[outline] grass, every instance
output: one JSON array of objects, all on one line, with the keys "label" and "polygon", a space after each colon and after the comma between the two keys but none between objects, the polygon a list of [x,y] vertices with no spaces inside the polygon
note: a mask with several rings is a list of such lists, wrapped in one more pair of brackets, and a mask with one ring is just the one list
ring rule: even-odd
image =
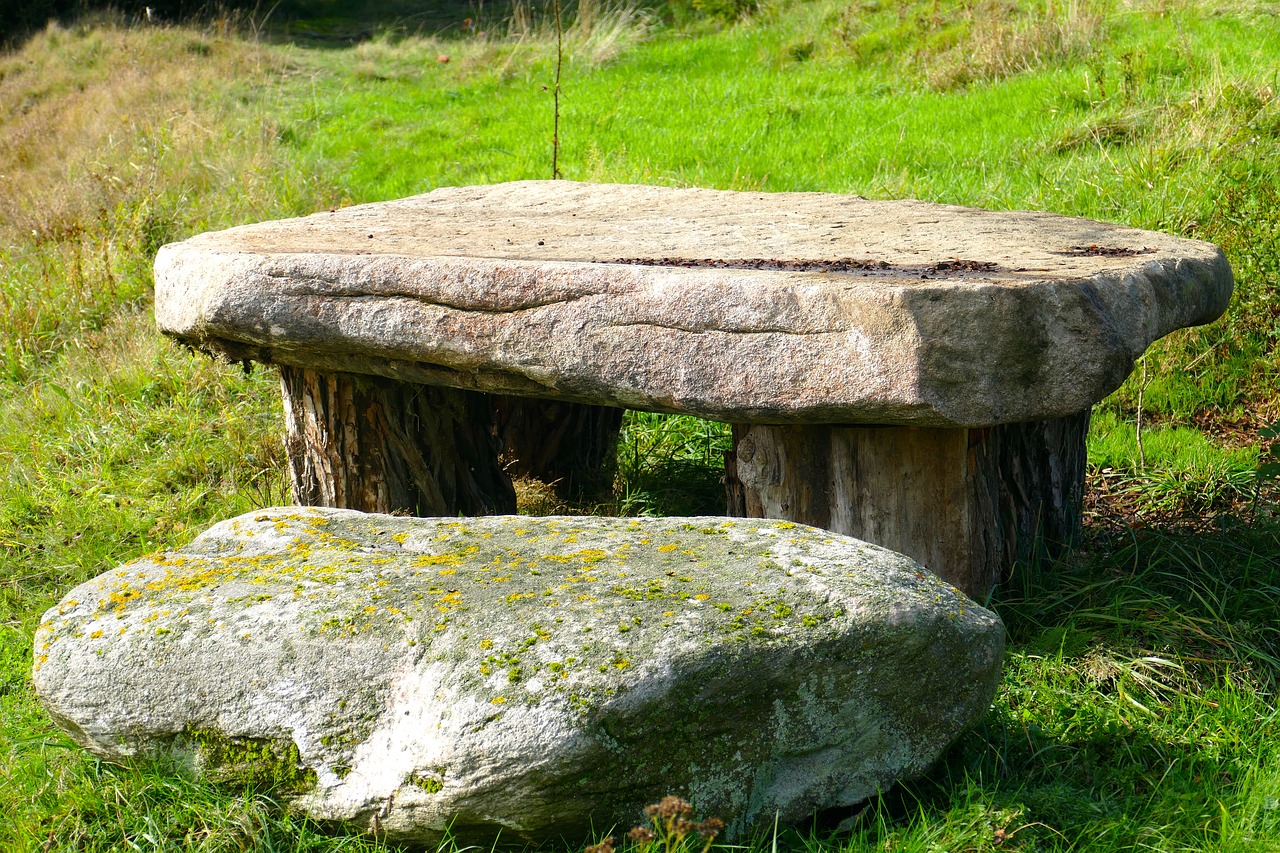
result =
[{"label": "grass", "polygon": [[[1209,239],[1223,246],[1237,274],[1236,300],[1222,322],[1171,336],[1148,351],[1143,368],[1096,410],[1091,435],[1087,547],[1065,561],[1020,567],[992,601],[1010,631],[1005,682],[989,715],[924,779],[892,789],[856,813],[817,816],[814,826],[763,831],[750,845],[757,850],[1280,850],[1280,536],[1263,427],[1280,420],[1276,350],[1280,313],[1280,192],[1279,5],[1269,2],[898,0],[766,2],[582,7],[569,29],[560,166],[567,178],[775,190],[824,190],[1005,208],[1047,209]],[[427,13],[392,3],[390,20],[342,17],[335,3],[292,4],[262,27],[229,21],[150,27],[104,15],[52,26],[0,58],[0,671],[0,850],[381,850],[378,841],[339,835],[282,812],[266,795],[213,789],[156,767],[117,768],[92,761],[58,733],[30,691],[30,638],[41,613],[76,583],[152,549],[179,545],[217,518],[286,500],[275,377],[216,364],[157,339],[150,318],[150,261],[158,244],[208,229],[460,184],[550,176],[552,43],[538,7],[460,7]],[[724,426],[631,412],[625,424],[616,495],[600,512],[674,514],[717,510]],[[525,509],[573,510],[527,482],[520,493]]]},{"label": "grass", "polygon": [[1207,513],[1224,504],[1231,505],[1250,500],[1259,486],[1258,469],[1261,463],[1257,446],[1224,447],[1196,429],[1184,426],[1169,426],[1140,432],[1136,423],[1126,423],[1112,411],[1100,411],[1090,425],[1089,458],[1099,481],[1113,480],[1130,494],[1138,498],[1135,509],[1182,515]]}]

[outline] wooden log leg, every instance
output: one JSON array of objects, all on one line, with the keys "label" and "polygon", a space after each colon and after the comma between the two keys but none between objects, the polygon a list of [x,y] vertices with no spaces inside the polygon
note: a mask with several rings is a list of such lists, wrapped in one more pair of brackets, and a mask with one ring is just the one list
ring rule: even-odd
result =
[{"label": "wooden log leg", "polygon": [[982,601],[1018,560],[1024,561],[1038,549],[1057,553],[1079,542],[1088,412],[1063,419],[971,429],[887,427],[734,425],[734,449],[725,462],[730,515],[782,518],[861,538],[910,556],[973,597]]},{"label": "wooden log leg", "polygon": [[971,430],[975,468],[985,475],[975,485],[983,484],[991,501],[997,504],[991,526],[1001,532],[991,547],[1003,549],[1002,578],[1016,561],[1025,564],[1038,552],[1056,557],[1079,544],[1083,530],[1082,506],[1087,459],[1087,439],[1090,410],[1065,418],[995,426],[982,431]]},{"label": "wooden log leg", "polygon": [[608,491],[612,484],[616,448],[624,410],[612,407],[577,404],[548,400],[507,396],[494,396],[498,435],[503,445],[502,459],[506,470],[511,476],[536,478],[551,485],[560,497],[575,498],[598,495]]},{"label": "wooden log leg", "polygon": [[487,394],[405,383],[374,377],[321,373],[308,369],[280,366],[286,425],[286,441],[294,498],[297,504],[349,508],[372,512],[404,512],[419,516],[483,515],[515,512],[515,491],[498,462],[491,400]]}]

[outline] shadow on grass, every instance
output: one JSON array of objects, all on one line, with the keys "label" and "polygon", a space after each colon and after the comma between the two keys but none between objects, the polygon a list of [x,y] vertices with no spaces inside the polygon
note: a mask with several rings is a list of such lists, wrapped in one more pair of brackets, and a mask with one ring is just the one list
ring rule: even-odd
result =
[{"label": "shadow on grass", "polygon": [[1032,566],[1000,591],[994,604],[1011,632],[1006,676],[991,712],[956,744],[927,777],[884,794],[853,820],[849,848],[908,849],[945,824],[949,844],[965,836],[974,849],[1280,849],[1280,771],[1276,767],[1280,721],[1275,702],[1280,680],[1280,527],[1225,527],[1217,536],[1148,530],[1123,542],[1092,541],[1074,558]]},{"label": "shadow on grass", "polygon": [[1227,519],[1213,532],[1191,532],[1156,526],[1121,533],[1093,531],[1079,553],[1064,560],[1044,562],[1019,571],[997,593],[994,607],[1007,624],[1013,646],[1072,655],[1099,641],[1182,657],[1195,678],[1245,677],[1270,694],[1280,688],[1280,524],[1247,525]]},{"label": "shadow on grass", "polygon": [[[1267,810],[1280,778],[1266,767],[1267,758],[1245,747],[1227,751],[1157,733],[1157,729],[1101,714],[1092,725],[1072,736],[1027,723],[1007,706],[999,703],[978,728],[966,735],[927,778],[898,786],[869,803],[848,822],[849,835],[833,834],[826,837],[846,849],[889,850],[911,849],[945,841],[948,849],[1122,850],[1227,849],[1213,845],[1230,837],[1234,823],[1257,849],[1276,849],[1268,844],[1280,839],[1280,818]],[[1262,703],[1252,704],[1246,710],[1262,710]],[[827,827],[840,815],[827,815]]]},{"label": "shadow on grass", "polygon": [[[341,0],[284,0],[260,21],[261,34],[270,40],[294,42],[312,47],[344,47],[382,35],[398,36],[471,37],[487,29],[505,28],[519,0],[430,0],[424,3],[407,0],[358,0],[352,3]],[[536,4],[535,12],[541,12],[541,4]]]}]

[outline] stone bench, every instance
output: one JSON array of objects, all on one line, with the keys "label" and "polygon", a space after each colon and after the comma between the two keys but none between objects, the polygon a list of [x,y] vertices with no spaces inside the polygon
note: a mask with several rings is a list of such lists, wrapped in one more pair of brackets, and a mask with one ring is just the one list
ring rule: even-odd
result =
[{"label": "stone bench", "polygon": [[294,492],[300,503],[440,516],[512,511],[515,496],[497,453],[504,443],[518,473],[585,478],[608,452],[623,408],[687,414],[733,424],[734,449],[727,461],[729,514],[790,519],[857,536],[914,557],[980,599],[1013,563],[1041,542],[1055,548],[1077,540],[1090,406],[1120,385],[1150,342],[1176,329],[1213,320],[1224,311],[1232,289],[1231,271],[1220,250],[1202,242],[1044,213],[1004,212],[826,194],[772,194],[552,182],[439,189],[423,196],[206,234],[161,249],[156,262],[156,315],[161,330],[207,352],[281,366]]},{"label": "stone bench", "polygon": [[83,583],[45,614],[35,636],[33,686],[54,720],[84,747],[113,762],[165,757],[214,781],[263,790],[314,818],[435,847],[447,834],[459,844],[583,839],[588,833],[642,822],[641,806],[673,792],[695,800],[703,816],[723,818],[734,838],[753,822],[808,821],[816,810],[852,805],[928,768],[962,731],[986,713],[999,680],[1005,629],[998,618],[900,554],[795,523],[725,518],[535,518],[419,519],[329,509],[289,507],[256,511],[217,525],[177,551],[153,554]]}]

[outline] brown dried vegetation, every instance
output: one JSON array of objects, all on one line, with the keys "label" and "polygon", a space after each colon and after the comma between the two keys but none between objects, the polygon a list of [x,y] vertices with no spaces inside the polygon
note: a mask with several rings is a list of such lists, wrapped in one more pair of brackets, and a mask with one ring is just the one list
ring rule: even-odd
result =
[{"label": "brown dried vegetation", "polygon": [[[189,28],[143,31],[109,19],[67,27],[54,23],[11,53],[0,55],[0,115],[9,116],[0,131],[0,261],[11,273],[0,280],[0,374],[17,382],[81,332],[98,327],[118,303],[144,296],[150,286],[149,261],[160,244],[240,219],[279,213],[281,174],[276,166],[267,100],[271,81],[289,70],[286,52]],[[302,206],[313,209],[320,200],[308,199]],[[228,91],[226,79],[241,81]]]}]

